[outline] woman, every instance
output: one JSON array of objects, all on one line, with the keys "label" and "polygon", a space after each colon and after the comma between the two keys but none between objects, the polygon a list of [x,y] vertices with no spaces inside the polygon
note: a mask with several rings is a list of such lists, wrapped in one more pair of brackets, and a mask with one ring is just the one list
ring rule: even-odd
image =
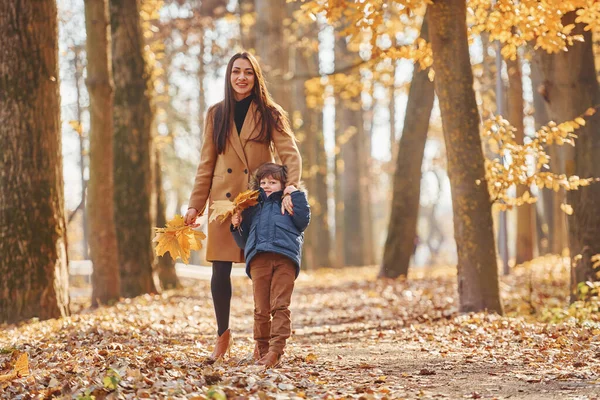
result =
[{"label": "woman", "polygon": [[[238,193],[247,190],[251,172],[266,162],[274,162],[273,149],[277,152],[282,164],[288,168],[288,186],[297,186],[301,176],[301,157],[285,111],[275,103],[268,92],[260,67],[255,57],[245,51],[234,55],[229,62],[226,70],[225,99],[209,108],[206,119],[201,157],[185,220],[186,225],[193,224],[209,202],[209,207],[215,200],[234,199]],[[230,276],[233,262],[244,262],[243,251],[237,246],[229,230],[229,221],[210,223],[208,227],[207,260],[212,262],[211,290],[218,327],[216,344],[211,357],[215,359],[222,358],[232,345],[232,337],[229,328],[230,303],[232,290]],[[282,214],[286,210],[293,214],[292,196],[286,196],[282,204]]]}]

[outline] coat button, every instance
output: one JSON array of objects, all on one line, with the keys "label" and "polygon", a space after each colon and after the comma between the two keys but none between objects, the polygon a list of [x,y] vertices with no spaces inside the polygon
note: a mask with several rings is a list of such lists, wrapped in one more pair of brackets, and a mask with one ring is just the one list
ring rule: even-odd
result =
[{"label": "coat button", "polygon": [[226,193],[226,197],[229,198],[231,197],[231,193],[227,192],[229,193]]},{"label": "coat button", "polygon": [[248,170],[246,169],[244,169],[244,173],[247,174],[248,174]]},{"label": "coat button", "polygon": [[230,167],[227,171],[228,173],[232,173],[232,169]]}]

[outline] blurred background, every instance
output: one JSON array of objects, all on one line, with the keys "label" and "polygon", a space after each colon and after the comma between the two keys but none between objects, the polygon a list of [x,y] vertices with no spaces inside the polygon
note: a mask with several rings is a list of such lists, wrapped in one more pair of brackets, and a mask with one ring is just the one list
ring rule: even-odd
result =
[{"label": "blurred background", "polygon": [[[287,3],[283,23],[283,38],[274,39],[262,34],[257,26],[257,16],[253,1],[166,1],[145,1],[144,23],[145,51],[152,70],[155,145],[160,152],[167,219],[185,212],[198,161],[205,113],[209,106],[223,99],[225,66],[233,54],[244,49],[253,52],[261,61],[274,99],[288,111],[303,154],[305,182],[310,181],[309,193],[315,219],[308,232],[306,251],[316,253],[305,257],[308,267],[344,265],[368,265],[380,263],[389,223],[395,157],[404,122],[409,85],[412,79],[413,61],[405,59],[371,62],[371,50],[366,39],[349,41],[347,46],[335,46],[340,34],[321,17],[299,15],[299,4]],[[86,87],[86,42],[83,0],[59,0],[60,37],[60,59],[64,171],[70,260],[88,259],[87,242],[88,231],[83,204],[88,177],[89,121],[89,99]],[[414,265],[451,264],[456,262],[449,180],[446,173],[445,149],[437,101],[431,113],[422,166],[421,188]],[[470,45],[480,107],[487,100],[487,113],[494,110],[495,46],[476,40]],[[399,18],[405,24],[393,39],[399,43],[411,43],[418,37],[421,20],[413,17]],[[286,53],[266,62],[259,50],[280,39],[285,41]],[[344,156],[343,147],[356,140],[363,161],[355,168],[344,168],[346,162],[359,162]],[[342,236],[358,235],[361,249],[358,255],[345,253],[339,242]],[[528,106],[533,102],[528,62],[523,65],[524,96]],[[343,175],[346,181],[360,181],[359,192],[350,193],[335,187]],[[526,115],[526,135],[533,132],[533,116]],[[276,86],[281,83],[294,95],[282,97]],[[191,263],[207,265],[201,254],[193,254]],[[347,214],[339,210],[354,204],[355,210]],[[347,202],[344,197],[364,198],[362,202]],[[514,225],[515,212],[509,215],[510,226]],[[514,255],[514,244],[509,244],[510,252]]]}]

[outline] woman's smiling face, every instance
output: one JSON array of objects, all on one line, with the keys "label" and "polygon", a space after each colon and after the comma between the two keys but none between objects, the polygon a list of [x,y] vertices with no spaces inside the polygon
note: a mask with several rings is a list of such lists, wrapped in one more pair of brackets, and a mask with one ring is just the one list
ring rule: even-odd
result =
[{"label": "woman's smiling face", "polygon": [[255,74],[250,61],[244,58],[239,58],[234,61],[230,78],[231,84],[234,91],[234,96],[237,101],[241,100],[251,94],[255,83]]}]

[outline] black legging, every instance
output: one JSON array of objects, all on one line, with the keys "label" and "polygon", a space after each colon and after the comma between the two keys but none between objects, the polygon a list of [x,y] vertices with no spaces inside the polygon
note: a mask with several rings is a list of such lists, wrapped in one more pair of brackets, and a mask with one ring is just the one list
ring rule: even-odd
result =
[{"label": "black legging", "polygon": [[232,266],[232,262],[222,261],[214,261],[212,267],[211,290],[217,322],[219,336],[223,334],[229,327],[230,306],[232,294],[231,276]]}]

